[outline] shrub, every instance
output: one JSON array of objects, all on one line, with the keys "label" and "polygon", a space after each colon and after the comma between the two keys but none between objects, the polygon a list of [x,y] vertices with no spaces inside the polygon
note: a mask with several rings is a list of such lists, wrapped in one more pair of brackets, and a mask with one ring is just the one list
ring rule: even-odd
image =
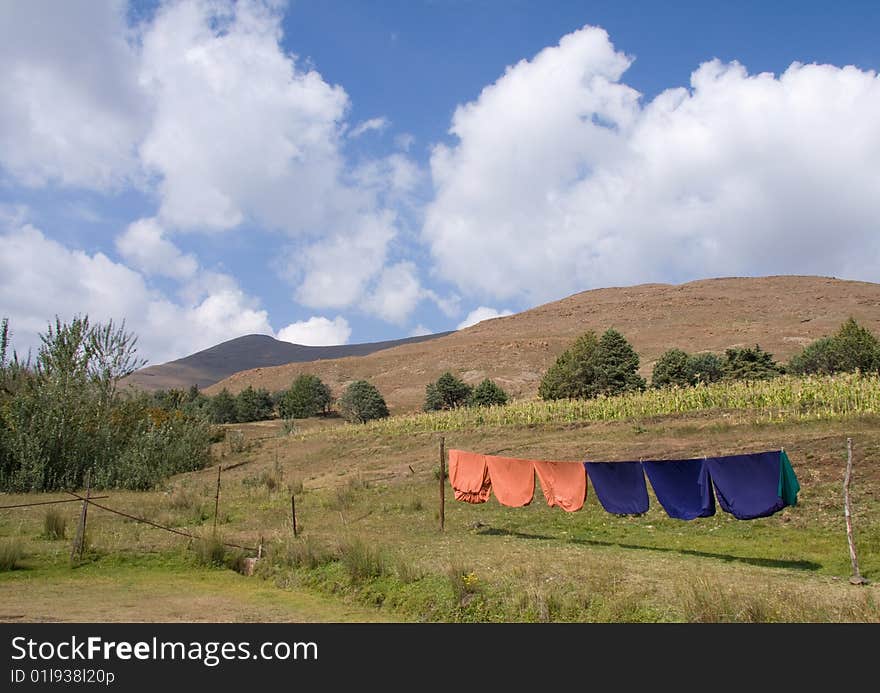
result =
[{"label": "shrub", "polygon": [[508,402],[508,395],[502,388],[489,378],[485,379],[476,386],[470,396],[469,403],[472,406],[480,406],[503,405]]},{"label": "shrub", "polygon": [[385,400],[373,385],[362,379],[349,384],[339,401],[340,412],[347,421],[365,423],[372,420],[388,417],[389,413]]},{"label": "shrub", "polygon": [[206,537],[195,541],[193,547],[195,554],[195,560],[198,565],[212,567],[224,567],[227,556],[227,548],[219,537]]},{"label": "shrub", "polygon": [[250,385],[237,395],[235,399],[235,416],[237,422],[241,422],[260,421],[272,418],[274,413],[274,407],[271,396],[267,390],[263,389],[255,389]]},{"label": "shrub", "polygon": [[707,383],[719,381],[722,376],[722,361],[717,355],[709,353],[690,355],[681,349],[673,348],[664,353],[655,364],[652,375],[652,387],[676,386],[681,388],[695,385],[699,382]]},{"label": "shrub", "polygon": [[463,381],[447,371],[440,376],[436,382],[426,385],[426,397],[424,411],[454,409],[467,404],[473,389]]},{"label": "shrub", "polygon": [[237,420],[237,414],[236,399],[225,387],[218,394],[211,399],[208,409],[211,420],[215,423],[235,423]]},{"label": "shrub", "polygon": [[340,544],[338,551],[340,559],[349,574],[351,581],[355,583],[379,577],[389,572],[386,560],[381,550],[357,538],[345,541]]}]

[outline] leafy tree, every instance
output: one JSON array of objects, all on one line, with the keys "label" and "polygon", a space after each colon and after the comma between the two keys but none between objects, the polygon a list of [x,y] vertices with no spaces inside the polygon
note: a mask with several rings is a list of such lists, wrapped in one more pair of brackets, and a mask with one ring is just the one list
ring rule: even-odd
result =
[{"label": "leafy tree", "polygon": [[624,336],[616,330],[609,329],[600,338],[596,354],[597,384],[600,394],[611,395],[632,391],[643,390],[646,384],[643,378],[638,374],[639,362],[639,357]]},{"label": "leafy tree", "polygon": [[774,378],[784,373],[784,369],[773,359],[771,354],[763,350],[756,344],[754,348],[731,348],[726,350],[724,360],[722,364],[723,378],[730,380],[758,380]]},{"label": "leafy tree", "polygon": [[263,389],[255,389],[250,385],[237,395],[235,399],[236,422],[262,421],[273,417],[274,410],[271,396],[267,390]]},{"label": "leafy tree", "polygon": [[293,382],[290,388],[282,393],[278,400],[279,415],[284,418],[307,418],[322,413],[327,413],[332,401],[330,389],[318,376],[311,374],[301,374]]},{"label": "leafy tree", "polygon": [[376,387],[364,380],[359,380],[351,383],[346,389],[338,402],[340,412],[347,421],[365,423],[371,420],[388,417],[389,413],[385,400]]},{"label": "leafy tree", "polygon": [[508,399],[507,393],[498,385],[487,377],[474,388],[469,399],[470,406],[481,406],[502,405],[507,403]]},{"label": "leafy tree", "polygon": [[719,381],[722,376],[722,361],[717,355],[709,353],[690,355],[678,348],[673,348],[664,353],[655,364],[652,375],[652,387],[659,387],[674,386],[681,387],[687,387],[695,385],[699,382],[705,383]]},{"label": "leafy tree", "polygon": [[571,398],[589,398],[597,395],[596,380],[596,352],[598,348],[598,340],[594,332],[590,331],[579,337],[571,347],[561,354],[545,374],[539,386],[539,394],[542,399],[547,400]]},{"label": "leafy tree", "polygon": [[426,386],[426,399],[424,407],[425,411],[453,409],[467,404],[472,391],[471,386],[447,371],[440,376],[437,381]]},{"label": "leafy tree", "polygon": [[691,355],[689,365],[694,377],[694,381],[706,383],[716,382],[722,379],[723,375],[722,360],[718,355],[711,353],[703,353],[701,354]]},{"label": "leafy tree", "polygon": [[211,399],[209,410],[211,420],[215,423],[235,423],[237,420],[237,414],[236,399],[225,387],[220,392]]},{"label": "leafy tree", "polygon": [[562,354],[546,373],[539,388],[539,395],[544,399],[577,398],[591,398],[600,394],[611,395],[629,391],[645,389],[645,380],[638,375],[639,357],[622,334],[610,328],[598,340],[593,331],[582,335],[571,348]]},{"label": "leafy tree", "polygon": [[691,368],[691,358],[684,350],[673,348],[662,354],[655,364],[652,373],[652,386],[656,388],[670,386],[686,387],[694,384],[694,374]]},{"label": "leafy tree", "polygon": [[807,346],[803,351],[792,358],[789,363],[788,371],[798,374],[829,374],[854,371],[873,372],[880,369],[880,341],[868,330],[860,326],[853,318],[849,318],[833,336],[820,339]]}]

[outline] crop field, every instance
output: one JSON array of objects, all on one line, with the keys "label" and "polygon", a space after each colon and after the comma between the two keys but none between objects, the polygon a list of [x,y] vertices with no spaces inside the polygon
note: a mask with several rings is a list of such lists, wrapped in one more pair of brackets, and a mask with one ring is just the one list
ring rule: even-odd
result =
[{"label": "crop field", "polygon": [[[325,419],[302,422],[289,434],[278,421],[230,426],[225,441],[214,445],[214,466],[175,477],[151,492],[107,491],[102,504],[197,536],[192,540],[92,507],[89,512],[83,560],[69,561],[80,503],[0,511],[0,620],[263,621],[880,621],[880,413],[880,386],[876,378],[848,377],[700,387],[692,391],[655,392],[591,402],[522,402],[494,409],[405,416],[356,427]],[[537,459],[583,460],[663,459],[786,448],[802,487],[798,505],[760,520],[739,521],[724,513],[688,522],[669,519],[652,496],[650,511],[636,518],[606,514],[590,488],[584,508],[574,514],[547,507],[538,488],[532,504],[524,508],[506,508],[493,499],[477,507],[455,501],[446,485],[445,531],[439,531],[439,436],[448,447]],[[873,584],[853,587],[843,514],[842,490],[847,437],[852,437],[855,466],[852,488],[855,534],[861,571]],[[216,530],[221,541],[265,549],[252,577],[239,574],[245,552],[212,541],[218,463],[222,466]],[[60,498],[65,494],[5,495],[0,505]],[[296,506],[297,536],[292,536],[291,495]],[[60,517],[48,520],[49,507]]]}]

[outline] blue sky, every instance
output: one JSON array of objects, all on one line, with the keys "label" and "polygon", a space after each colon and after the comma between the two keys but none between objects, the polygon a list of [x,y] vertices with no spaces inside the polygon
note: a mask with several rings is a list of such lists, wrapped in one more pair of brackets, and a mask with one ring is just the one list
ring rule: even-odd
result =
[{"label": "blue sky", "polygon": [[593,288],[736,275],[813,274],[878,282],[880,195],[880,47],[880,5],[873,3],[416,1],[292,0],[60,3],[43,1],[4,3],[0,9],[0,150],[0,315],[9,316],[16,348],[27,352],[52,318],[87,313],[96,320],[125,319],[151,363],[166,361],[242,334],[258,332],[301,343],[364,342],[451,329]]}]

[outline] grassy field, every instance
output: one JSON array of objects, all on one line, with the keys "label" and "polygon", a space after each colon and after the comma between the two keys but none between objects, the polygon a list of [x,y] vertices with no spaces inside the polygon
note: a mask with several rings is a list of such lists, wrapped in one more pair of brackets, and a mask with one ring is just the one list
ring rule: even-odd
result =
[{"label": "grassy field", "polygon": [[[438,433],[425,423],[416,427],[402,420],[374,426],[351,427],[332,421],[306,422],[286,436],[279,421],[233,426],[226,441],[215,446],[216,461],[230,469],[222,474],[219,527],[223,540],[255,547],[262,537],[267,552],[253,578],[226,568],[201,565],[204,545],[93,508],[89,514],[88,550],[82,564],[71,567],[68,560],[78,504],[56,506],[66,522],[65,539],[45,538],[45,509],[0,510],[0,547],[19,541],[23,554],[16,569],[0,572],[0,619],[152,620],[649,621],[880,621],[880,591],[876,585],[852,587],[841,496],[847,435],[853,438],[856,464],[853,484],[854,520],[862,573],[874,582],[880,579],[880,417],[868,411],[843,411],[825,416],[765,417],[755,407],[597,420],[473,423],[445,429],[446,446],[528,458],[624,460],[642,457],[671,458],[786,448],[802,486],[799,505],[769,518],[744,522],[723,514],[688,522],[669,519],[653,498],[650,511],[641,517],[618,517],[605,513],[590,490],[584,509],[570,514],[546,506],[539,491],[530,507],[516,509],[500,506],[494,498],[480,507],[455,502],[447,485],[445,533],[439,533]],[[211,535],[217,467],[176,477],[154,492],[110,492],[106,505],[205,537]],[[292,538],[290,494],[295,493],[300,536]],[[0,506],[37,497],[3,495]],[[236,563],[233,550],[224,562]]]}]

